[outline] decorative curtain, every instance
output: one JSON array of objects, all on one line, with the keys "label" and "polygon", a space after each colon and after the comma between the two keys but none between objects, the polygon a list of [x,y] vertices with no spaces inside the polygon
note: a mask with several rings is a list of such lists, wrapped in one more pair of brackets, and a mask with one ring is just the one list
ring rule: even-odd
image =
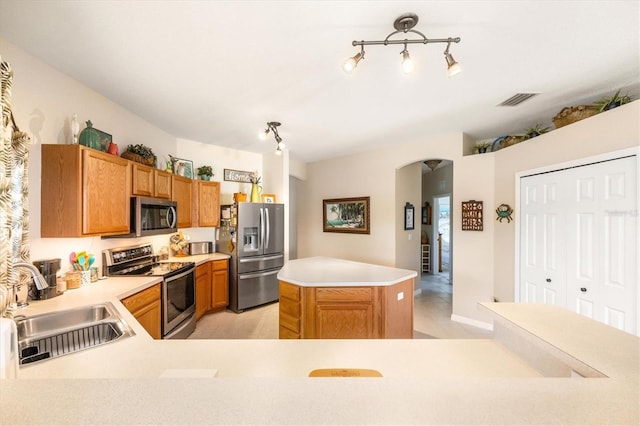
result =
[{"label": "decorative curtain", "polygon": [[16,125],[11,109],[11,93],[13,73],[9,64],[0,60],[1,85],[0,89],[2,113],[0,133],[0,311],[3,317],[12,314],[9,304],[13,295],[13,284],[17,282],[22,286],[28,286],[31,279],[27,274],[19,274],[13,267],[15,262],[24,261],[29,261],[28,230],[28,149],[30,142],[30,138],[26,132],[21,132]]}]

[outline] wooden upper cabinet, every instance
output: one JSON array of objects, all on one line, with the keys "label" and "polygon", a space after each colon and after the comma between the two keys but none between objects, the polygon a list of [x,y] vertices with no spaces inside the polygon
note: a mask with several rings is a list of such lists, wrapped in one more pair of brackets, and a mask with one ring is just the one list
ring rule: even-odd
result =
[{"label": "wooden upper cabinet", "polygon": [[171,173],[156,169],[152,167],[133,162],[131,162],[132,172],[132,195],[167,199],[171,199]]},{"label": "wooden upper cabinet", "polygon": [[137,196],[154,197],[154,176],[153,169],[154,168],[133,162],[131,163],[132,171],[132,195]]},{"label": "wooden upper cabinet", "polygon": [[94,235],[112,235],[129,233],[131,173],[128,161],[119,157],[79,145],[42,145],[41,237],[78,237]]},{"label": "wooden upper cabinet", "polygon": [[215,227],[219,226],[220,216],[220,183],[211,181],[193,180],[195,197],[194,204],[194,215],[193,226],[206,227]]},{"label": "wooden upper cabinet", "polygon": [[172,193],[172,180],[171,178],[172,174],[168,172],[156,169],[154,169],[155,195],[158,198],[171,199]]},{"label": "wooden upper cabinet", "polygon": [[178,228],[187,228],[192,226],[192,205],[193,201],[192,192],[192,180],[178,175],[173,174],[171,177],[172,193],[172,200],[177,202],[177,224]]}]

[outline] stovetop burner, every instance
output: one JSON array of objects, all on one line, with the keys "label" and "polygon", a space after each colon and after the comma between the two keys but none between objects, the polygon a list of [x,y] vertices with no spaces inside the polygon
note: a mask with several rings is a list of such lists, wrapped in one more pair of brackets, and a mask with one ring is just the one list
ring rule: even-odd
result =
[{"label": "stovetop burner", "polygon": [[151,244],[145,243],[139,245],[126,247],[107,249],[102,251],[103,259],[103,274],[106,276],[164,276],[178,274],[191,268],[195,267],[195,262],[189,262],[158,261],[156,256],[154,256]]},{"label": "stovetop burner", "polygon": [[194,262],[174,262],[165,261],[161,262],[158,262],[151,266],[151,269],[149,275],[157,276],[161,276],[165,275],[169,273],[175,272],[190,268],[195,265]]}]

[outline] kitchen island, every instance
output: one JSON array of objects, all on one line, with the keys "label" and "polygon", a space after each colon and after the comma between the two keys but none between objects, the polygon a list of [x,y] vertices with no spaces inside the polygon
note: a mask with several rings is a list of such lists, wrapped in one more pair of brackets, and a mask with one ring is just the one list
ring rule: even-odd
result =
[{"label": "kitchen island", "polygon": [[312,257],[288,261],[278,274],[280,293],[279,318],[279,335],[280,339],[333,338],[413,338],[413,299],[414,279],[418,273],[414,271],[326,257]]},{"label": "kitchen island", "polygon": [[[470,340],[399,339],[215,340],[153,340],[119,301],[128,295],[154,284],[155,277],[109,278],[49,300],[32,302],[22,313],[28,315],[107,301],[112,302],[137,335],[109,344],[20,368],[17,380],[0,381],[0,424],[439,424],[638,424],[640,338],[554,306],[496,303],[479,306],[494,316],[495,338]],[[310,370],[325,368],[376,369],[382,378],[308,378]]]}]

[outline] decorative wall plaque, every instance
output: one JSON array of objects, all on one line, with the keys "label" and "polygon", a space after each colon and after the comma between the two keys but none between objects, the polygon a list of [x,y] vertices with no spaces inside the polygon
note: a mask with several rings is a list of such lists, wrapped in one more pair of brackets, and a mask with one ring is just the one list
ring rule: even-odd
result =
[{"label": "decorative wall plaque", "polygon": [[240,182],[251,183],[251,176],[252,172],[228,169],[224,169],[224,181]]},{"label": "decorative wall plaque", "polygon": [[483,231],[483,205],[482,201],[471,200],[466,202],[462,202],[462,230],[479,231]]}]

